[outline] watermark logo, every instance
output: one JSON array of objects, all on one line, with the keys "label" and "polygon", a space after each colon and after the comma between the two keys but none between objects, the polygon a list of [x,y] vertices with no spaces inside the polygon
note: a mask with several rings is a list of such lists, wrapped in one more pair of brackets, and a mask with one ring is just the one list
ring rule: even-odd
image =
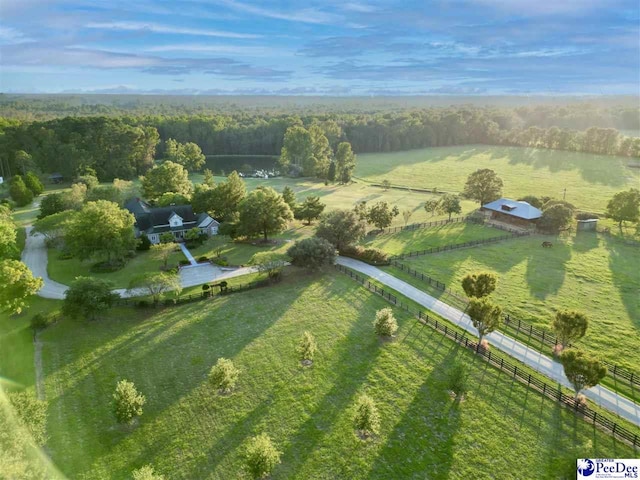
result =
[{"label": "watermark logo", "polygon": [[609,480],[616,479],[636,479],[640,480],[640,459],[577,459],[577,480],[588,480],[605,479]]},{"label": "watermark logo", "polygon": [[592,475],[595,471],[595,465],[593,461],[589,459],[579,459],[577,463],[577,469],[579,474],[583,477],[587,477]]}]

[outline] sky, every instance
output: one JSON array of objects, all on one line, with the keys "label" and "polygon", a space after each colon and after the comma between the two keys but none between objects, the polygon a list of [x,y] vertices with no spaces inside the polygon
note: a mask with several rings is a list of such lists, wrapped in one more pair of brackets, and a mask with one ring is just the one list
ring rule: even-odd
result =
[{"label": "sky", "polygon": [[138,0],[0,0],[0,93],[104,93],[332,95],[437,95],[640,94],[640,8],[638,0],[378,0],[271,1],[263,0],[186,0],[160,1]]}]

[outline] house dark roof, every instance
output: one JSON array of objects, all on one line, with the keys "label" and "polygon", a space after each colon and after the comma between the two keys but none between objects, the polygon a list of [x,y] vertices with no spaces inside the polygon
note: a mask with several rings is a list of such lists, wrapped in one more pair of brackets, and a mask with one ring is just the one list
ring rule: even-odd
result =
[{"label": "house dark roof", "polygon": [[[143,200],[136,198],[128,201],[123,207],[133,214],[136,220],[136,225],[141,232],[152,233],[161,233],[169,231],[178,231],[187,230],[196,227],[210,216],[206,213],[194,214],[193,210],[191,205],[175,205],[164,207],[153,207]],[[175,214],[182,218],[183,227],[171,227],[169,220]]]},{"label": "house dark roof", "polygon": [[521,219],[532,220],[542,217],[542,211],[532,206],[528,203],[523,201],[517,201],[505,198],[502,198],[484,205],[483,208],[489,210],[498,212]]}]

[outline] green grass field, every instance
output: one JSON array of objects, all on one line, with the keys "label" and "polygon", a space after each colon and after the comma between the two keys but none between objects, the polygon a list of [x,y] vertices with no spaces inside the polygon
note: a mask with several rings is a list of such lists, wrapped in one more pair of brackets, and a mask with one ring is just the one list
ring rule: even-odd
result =
[{"label": "green grass field", "polygon": [[469,241],[493,238],[508,235],[505,231],[490,227],[461,222],[415,230],[406,230],[401,232],[374,236],[365,238],[364,245],[378,248],[389,254],[394,255],[427,249],[434,247],[463,243]]},{"label": "green grass field", "polygon": [[566,188],[566,200],[575,204],[579,209],[601,212],[605,210],[607,202],[616,192],[637,186],[640,182],[640,170],[627,167],[629,158],[530,148],[473,145],[464,146],[433,148],[400,152],[359,155],[355,174],[365,180],[378,182],[387,179],[396,184],[458,192],[462,191],[468,175],[479,168],[492,168],[504,180],[504,196],[515,198],[527,195],[544,195],[561,198]]},{"label": "green grass field", "polygon": [[[460,279],[469,272],[492,271],[500,277],[498,287],[492,297],[515,317],[548,328],[556,311],[560,309],[577,309],[585,312],[590,318],[590,325],[586,337],[577,344],[616,364],[622,365],[635,371],[640,370],[640,353],[637,348],[640,331],[640,270],[640,255],[638,248],[615,239],[608,239],[590,233],[569,235],[553,239],[553,249],[542,249],[541,242],[549,237],[534,237],[517,239],[465,249],[404,259],[404,263],[444,283],[453,290],[461,294]],[[425,284],[408,276],[401,277],[421,288]],[[390,273],[397,274],[397,269],[391,268]]]},{"label": "green grass field", "polygon": [[[116,310],[106,319],[92,323],[65,320],[43,333],[47,396],[50,401],[48,450],[56,464],[71,478],[127,478],[131,470],[149,462],[170,479],[242,478],[242,447],[248,436],[267,431],[284,454],[271,478],[491,478],[500,471],[500,478],[557,478],[575,474],[575,457],[634,457],[636,453],[473,357],[430,330],[392,343],[380,342],[372,333],[374,311],[387,305],[344,276],[332,273],[323,275],[297,275],[274,287],[226,297],[207,304],[201,302],[160,311]],[[136,428],[117,427],[109,410],[109,397],[119,378],[132,379],[149,400]],[[365,391],[375,399],[383,415],[381,434],[366,444],[353,434],[350,410],[358,393]],[[230,396],[218,396],[207,383],[206,374],[219,356],[231,357],[243,372],[236,391]],[[468,365],[471,394],[457,407],[450,399],[444,378],[456,357]],[[314,333],[321,347],[312,368],[302,369],[294,355],[295,343],[305,329]],[[405,337],[414,320],[399,312],[400,338]]]}]

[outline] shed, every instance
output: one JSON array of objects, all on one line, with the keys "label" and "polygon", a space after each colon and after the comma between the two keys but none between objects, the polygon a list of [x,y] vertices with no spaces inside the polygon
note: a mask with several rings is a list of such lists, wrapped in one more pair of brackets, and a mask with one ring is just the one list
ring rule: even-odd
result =
[{"label": "shed", "polygon": [[64,180],[64,176],[61,173],[57,172],[55,173],[50,174],[48,178],[50,182],[58,184],[62,182]]},{"label": "shed", "polygon": [[596,231],[598,219],[589,219],[585,220],[578,220],[577,223],[577,231]]}]

